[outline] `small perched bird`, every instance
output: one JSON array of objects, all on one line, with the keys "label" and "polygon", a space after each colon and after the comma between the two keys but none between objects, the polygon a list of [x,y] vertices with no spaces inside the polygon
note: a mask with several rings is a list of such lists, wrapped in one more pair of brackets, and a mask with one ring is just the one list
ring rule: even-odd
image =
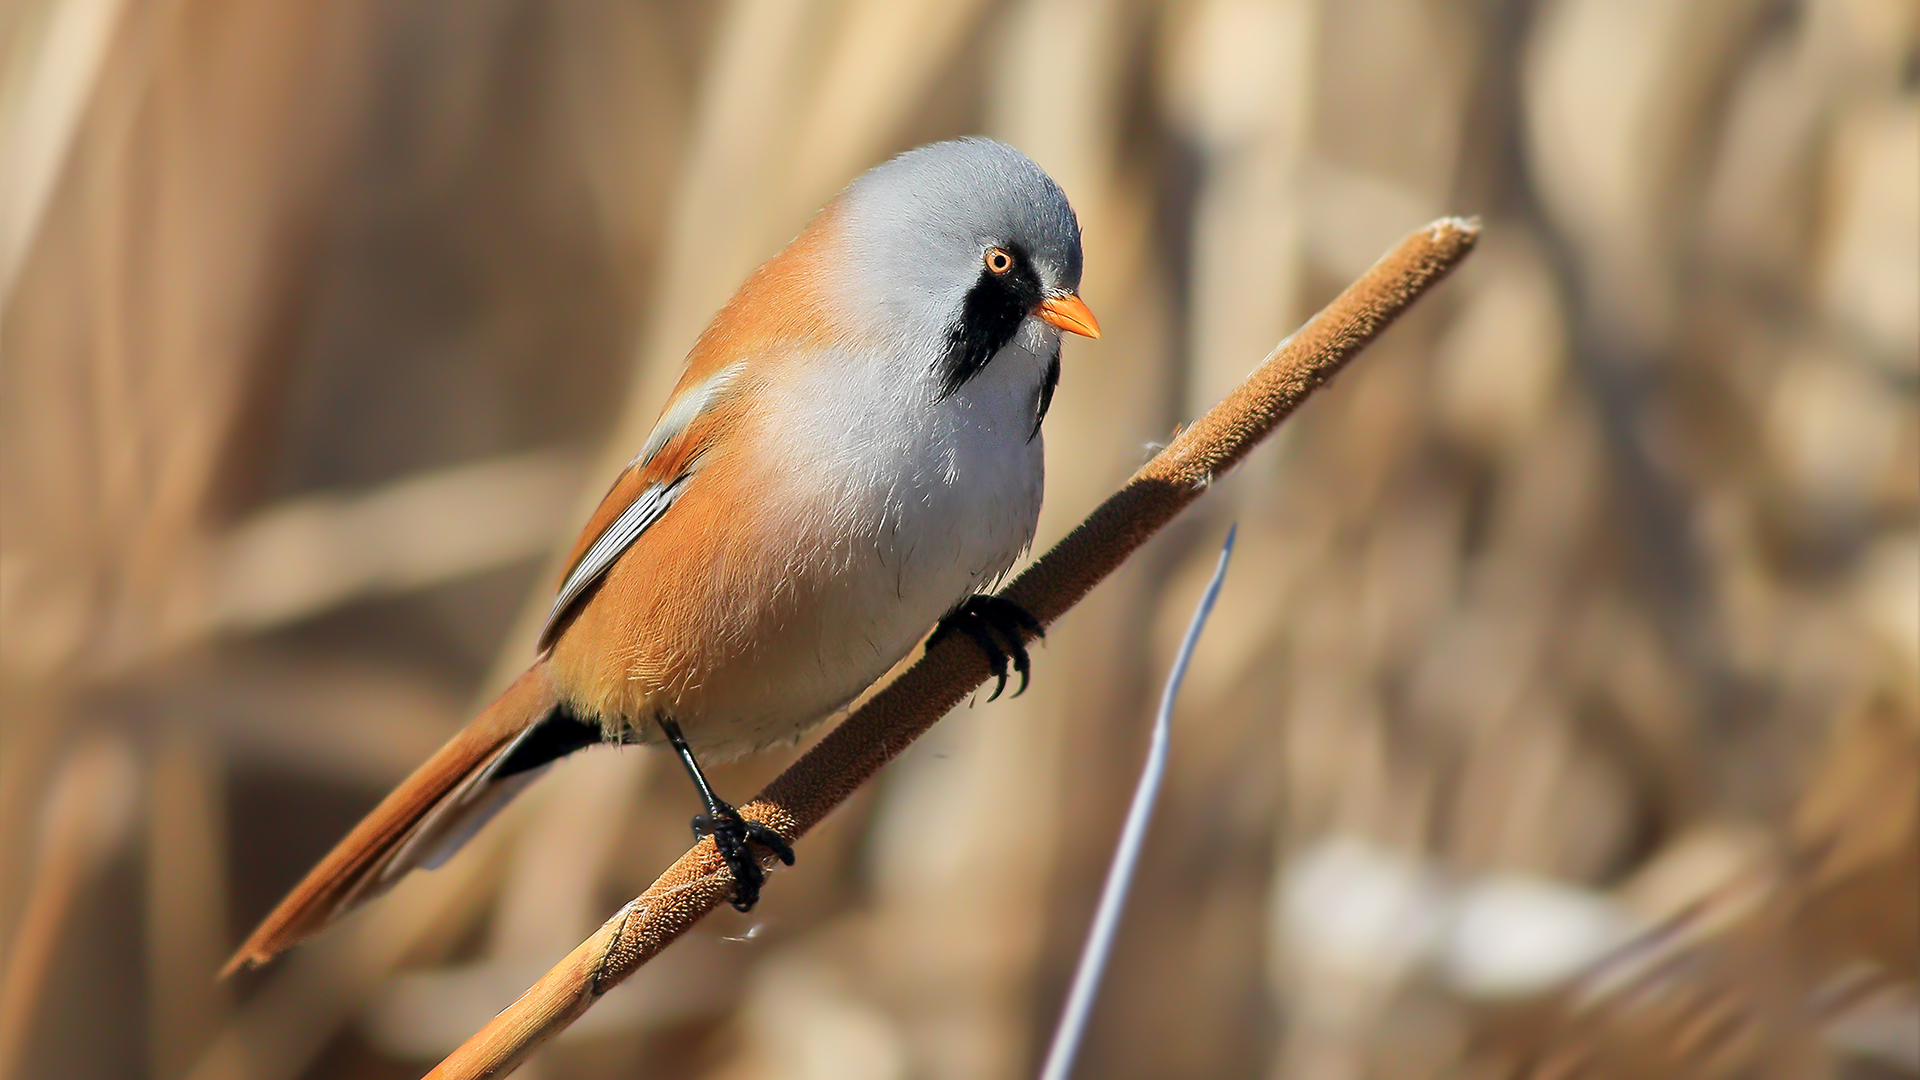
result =
[{"label": "small perched bird", "polygon": [[1078,222],[1060,187],[1024,154],[997,141],[967,139],[923,146],[870,170],[831,201],[786,248],[756,270],[704,330],[651,434],[618,477],[574,545],[530,669],[381,803],[266,917],[226,967],[263,963],[417,867],[436,867],[554,760],[598,743],[669,743],[705,804],[694,830],[712,836],[733,877],[733,905],[750,910],[765,878],[753,844],[792,864],[792,849],[773,831],[744,819],[709,786],[700,765],[790,740],[848,703],[928,634],[963,633],[984,649],[1003,690],[1010,660],[1026,686],[1025,632],[1040,629],[1027,613],[983,594],[1031,543],[1043,495],[1042,425],[1059,379],[1062,332],[1099,337],[1096,320],[1077,294],[1083,264]]}]

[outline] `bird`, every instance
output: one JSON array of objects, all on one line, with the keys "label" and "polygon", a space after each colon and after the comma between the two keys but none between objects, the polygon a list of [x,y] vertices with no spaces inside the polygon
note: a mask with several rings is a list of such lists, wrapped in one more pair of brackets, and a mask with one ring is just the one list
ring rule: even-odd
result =
[{"label": "bird", "polygon": [[750,275],[704,329],[652,431],[616,478],[572,546],[531,665],[495,700],[385,798],[267,915],[222,971],[263,964],[417,869],[437,867],[558,759],[600,744],[665,744],[678,756],[705,810],[692,821],[696,836],[711,835],[732,879],[730,903],[744,912],[756,904],[767,873],[755,846],[791,866],[794,851],[774,830],[746,820],[708,783],[703,766],[792,740],[844,707],[921,643],[958,633],[978,644],[1004,691],[1010,662],[1025,689],[1029,668],[1024,635],[1041,632],[1032,615],[989,593],[1033,541],[1044,488],[1042,427],[1060,380],[1063,334],[1099,338],[1099,324],[1079,295],[1083,259],[1080,224],[1062,188],[1026,154],[1001,142],[975,136],[914,148],[865,172],[820,209],[797,236]]}]

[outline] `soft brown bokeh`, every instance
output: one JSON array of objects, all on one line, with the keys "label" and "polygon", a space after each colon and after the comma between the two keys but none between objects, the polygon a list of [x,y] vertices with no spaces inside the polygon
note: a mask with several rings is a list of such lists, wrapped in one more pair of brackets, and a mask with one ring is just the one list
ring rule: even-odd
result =
[{"label": "soft brown bokeh", "polygon": [[[593,1010],[521,1075],[971,1079],[1030,1075],[1060,1002],[1141,754],[1154,694],[1227,522],[1241,522],[1239,556],[1181,702],[1168,785],[1078,1075],[1367,1078],[1920,1076],[1920,11],[1907,0],[807,0],[232,4],[193,0],[20,0],[0,8],[0,1075],[217,1080],[414,1076],[473,1031],[684,849],[692,797],[656,754],[603,751],[566,764],[461,855],[261,974],[216,986],[209,973],[284,887],[527,657],[556,555],[651,421],[687,345],[735,282],[857,171],[908,145],[974,131],[1014,141],[1062,181],[1087,228],[1086,294],[1107,335],[1070,348],[1048,435],[1048,544],[1404,231],[1444,212],[1486,219],[1480,254],[1290,427],[1051,632],[1027,696],[962,708],[807,840],[754,916],[717,915]],[[750,793],[790,759],[777,753],[720,770],[725,792]]]}]

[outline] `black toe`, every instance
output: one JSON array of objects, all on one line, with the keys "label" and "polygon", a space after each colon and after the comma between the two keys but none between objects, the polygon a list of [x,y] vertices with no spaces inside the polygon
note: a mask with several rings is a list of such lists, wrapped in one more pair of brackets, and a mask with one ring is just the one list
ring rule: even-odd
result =
[{"label": "black toe", "polygon": [[792,847],[779,833],[770,827],[756,821],[743,821],[746,831],[746,838],[753,843],[757,843],[772,852],[784,865],[791,866],[795,864],[795,855]]},{"label": "black toe", "polygon": [[757,903],[766,874],[750,845],[757,843],[770,851],[785,865],[792,866],[796,860],[791,845],[773,829],[761,823],[746,820],[730,807],[723,806],[718,814],[700,814],[691,822],[697,837],[712,836],[717,850],[735,881],[730,904],[741,912],[750,911]]},{"label": "black toe", "polygon": [[997,596],[980,595],[969,598],[943,618],[930,639],[932,644],[955,631],[963,633],[981,649],[996,680],[996,688],[987,701],[997,700],[1005,690],[1010,670],[1020,675],[1020,683],[1012,696],[1019,697],[1029,686],[1031,665],[1026,643],[1029,633],[1036,639],[1044,638],[1044,629],[1036,618],[1021,605]]},{"label": "black toe", "polygon": [[[1045,639],[1044,628],[1037,618],[1023,606],[1016,602],[999,596],[980,596],[982,613],[986,618],[1004,631],[1012,627],[1023,630],[1039,639]],[[1019,635],[1010,633],[1008,637],[1018,640]]]},{"label": "black toe", "polygon": [[952,625],[967,636],[984,654],[991,672],[997,679],[996,689],[988,700],[994,700],[1004,691],[1008,678],[1008,657],[995,637],[989,625],[972,612],[957,612]]}]

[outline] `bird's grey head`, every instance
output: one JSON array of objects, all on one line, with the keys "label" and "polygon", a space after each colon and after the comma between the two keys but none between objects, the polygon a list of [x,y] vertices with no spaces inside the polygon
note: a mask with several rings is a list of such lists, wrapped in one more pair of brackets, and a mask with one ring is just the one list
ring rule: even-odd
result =
[{"label": "bird's grey head", "polygon": [[1097,336],[1097,326],[1077,296],[1082,268],[1081,229],[1061,188],[1026,155],[1007,145],[980,137],[935,143],[903,154],[857,178],[838,200],[844,293],[864,310],[856,317],[910,349],[939,348],[947,354],[948,380],[957,386],[1021,334],[1050,351],[1060,329]]}]

